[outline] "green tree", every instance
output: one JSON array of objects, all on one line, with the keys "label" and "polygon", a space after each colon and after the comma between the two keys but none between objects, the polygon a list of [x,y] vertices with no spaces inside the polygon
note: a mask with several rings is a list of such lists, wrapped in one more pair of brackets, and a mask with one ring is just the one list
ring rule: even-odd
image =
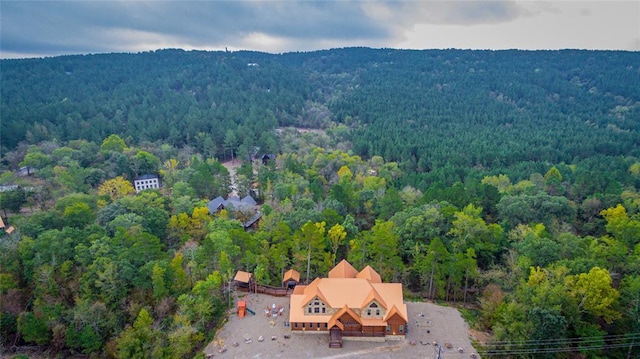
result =
[{"label": "green tree", "polygon": [[168,339],[170,355],[171,358],[187,358],[191,354],[195,346],[204,339],[204,334],[200,332],[194,327],[188,323],[186,319],[179,315],[176,315],[174,321],[175,329],[168,333]]},{"label": "green tree", "polygon": [[26,342],[34,343],[38,345],[46,345],[51,339],[51,333],[48,327],[46,319],[41,316],[38,316],[31,312],[23,312],[18,316],[17,327],[18,331]]},{"label": "green tree", "polygon": [[225,156],[227,149],[230,153],[230,155],[233,162],[234,157],[234,153],[238,145],[238,140],[236,135],[233,130],[229,129],[230,130],[227,130],[225,134],[224,140]]},{"label": "green tree", "polygon": [[319,263],[323,260],[325,227],[325,222],[318,222],[314,223],[309,221],[302,226],[301,231],[297,233],[298,235],[294,236],[299,244],[300,249],[304,251],[306,259],[306,265],[307,271],[306,278],[306,282],[309,283],[312,262],[317,264],[313,267],[317,267]]},{"label": "green tree", "polygon": [[197,158],[193,158],[191,169],[188,174],[188,179],[187,183],[193,188],[197,197],[211,199],[220,196],[225,196],[228,194],[231,184],[231,179],[228,170],[220,163],[213,159],[207,159],[206,161],[202,161]]},{"label": "green tree", "polygon": [[108,152],[110,151],[122,153],[127,149],[127,147],[124,141],[117,135],[113,134],[104,139],[99,149],[104,152]]},{"label": "green tree", "polygon": [[36,149],[27,153],[24,158],[20,163],[20,166],[31,167],[37,169],[42,169],[48,165],[52,164],[52,159],[47,155],[41,152],[36,147]]},{"label": "green tree", "polygon": [[157,173],[160,166],[160,162],[159,158],[149,152],[140,150],[136,154],[136,155],[130,158],[130,165],[133,172],[136,176],[144,174],[150,174]]},{"label": "green tree", "polygon": [[189,289],[189,284],[187,278],[187,274],[184,268],[183,269],[184,255],[180,252],[176,252],[173,258],[170,263],[171,272],[172,272],[171,290],[174,295],[179,295],[185,292]]},{"label": "green tree", "polygon": [[332,251],[332,266],[336,265],[335,264],[337,252],[340,247],[343,243],[348,233],[345,231],[345,227],[340,224],[336,224],[328,230],[327,235]]},{"label": "green tree", "polygon": [[369,233],[371,238],[369,251],[372,259],[377,260],[379,273],[387,280],[394,278],[399,274],[397,270],[402,266],[399,254],[399,239],[397,235],[394,231],[394,222],[388,221],[376,220],[375,224],[371,229]]},{"label": "green tree", "polygon": [[157,302],[158,302],[163,298],[169,293],[166,283],[165,277],[166,269],[161,266],[161,265],[157,263],[153,266],[151,278],[153,287],[153,295]]},{"label": "green tree", "polygon": [[447,249],[439,238],[435,238],[430,243],[427,249],[427,254],[424,259],[419,261],[420,263],[419,267],[428,271],[428,289],[427,294],[429,298],[439,298],[444,291],[447,271],[446,270],[450,258],[450,254]]},{"label": "green tree", "polygon": [[496,224],[489,224],[488,226],[480,216],[482,210],[469,203],[461,212],[455,212],[455,218],[452,222],[452,227],[448,234],[453,237],[452,246],[454,251],[464,252],[469,248],[474,248],[478,257],[478,261],[481,268],[488,268],[494,261],[501,248],[503,236],[503,231],[501,226]]},{"label": "green tree", "polygon": [[90,325],[83,325],[80,329],[77,329],[75,325],[70,325],[67,329],[65,335],[65,345],[70,348],[77,349],[86,354],[97,352],[103,345],[103,340]]},{"label": "green tree", "polygon": [[466,252],[462,261],[462,266],[464,269],[464,286],[463,303],[466,303],[467,299],[467,294],[469,287],[469,281],[477,277],[478,273],[477,269],[476,254],[474,248],[469,248]]},{"label": "green tree", "polygon": [[89,205],[85,203],[79,202],[66,207],[63,213],[63,220],[66,225],[77,228],[82,228],[94,222],[95,220],[95,212]]},{"label": "green tree", "polygon": [[132,327],[125,329],[116,340],[117,354],[117,358],[141,358],[139,359],[154,357],[154,348],[159,335],[158,331],[152,328],[153,320],[148,311],[143,308],[140,311]]},{"label": "green tree", "polygon": [[566,284],[569,289],[569,293],[578,305],[579,309],[595,316],[600,317],[608,323],[612,322],[620,317],[620,313],[615,309],[618,301],[619,292],[611,286],[612,282],[609,272],[605,269],[594,267],[589,272],[567,277]]},{"label": "green tree", "polygon": [[4,213],[4,217],[7,218],[7,211],[14,213],[19,213],[23,205],[27,203],[27,199],[25,191],[21,188],[16,188],[18,189],[0,192],[0,207]]},{"label": "green tree", "polygon": [[561,221],[571,223],[575,217],[575,209],[566,197],[558,196],[551,196],[545,193],[540,193],[533,195],[529,195],[503,196],[500,201],[496,206],[500,218],[503,220],[512,228],[520,224],[541,223],[545,224],[548,228],[552,226],[554,221]]},{"label": "green tree", "polygon": [[633,248],[636,244],[640,243],[640,219],[637,215],[630,217],[627,213],[626,208],[619,203],[616,207],[605,209],[599,213],[607,220],[606,230],[619,240],[626,244],[628,248]]}]

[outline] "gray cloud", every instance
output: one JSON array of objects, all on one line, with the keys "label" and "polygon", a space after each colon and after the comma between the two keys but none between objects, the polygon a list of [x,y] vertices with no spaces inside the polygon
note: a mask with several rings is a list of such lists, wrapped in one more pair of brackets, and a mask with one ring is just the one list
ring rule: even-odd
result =
[{"label": "gray cloud", "polygon": [[142,44],[152,38],[157,43],[164,39],[169,43],[188,44],[193,46],[212,47],[241,44],[243,38],[256,33],[295,41],[302,39],[309,41],[372,40],[389,38],[390,33],[384,25],[371,21],[362,10],[363,2],[329,1],[277,1],[271,2],[229,1],[76,1],[16,2],[2,2],[1,49],[3,53],[48,54],[75,52],[99,52],[125,50]]},{"label": "gray cloud", "polygon": [[423,2],[411,2],[405,3],[409,11],[405,11],[413,22],[417,22],[425,24],[472,25],[498,23],[511,21],[523,15],[523,10],[513,1],[427,1]]},{"label": "gray cloud", "polygon": [[1,0],[0,5],[0,57],[43,56],[74,53],[133,52],[169,47],[212,49],[232,48],[278,52],[352,46],[392,47],[407,38],[407,34],[419,25],[455,25],[470,29],[473,37],[473,27],[479,25],[509,24],[524,18],[537,18],[546,14],[559,12],[553,2],[482,1],[340,0],[288,0],[256,1],[252,0],[140,1],[133,0],[25,1]]}]

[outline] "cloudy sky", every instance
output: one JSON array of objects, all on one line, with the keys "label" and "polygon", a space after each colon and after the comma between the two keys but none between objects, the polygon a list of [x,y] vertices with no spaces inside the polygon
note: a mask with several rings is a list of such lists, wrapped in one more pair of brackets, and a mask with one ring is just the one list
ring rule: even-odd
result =
[{"label": "cloudy sky", "polygon": [[113,52],[136,52],[167,48],[215,50],[235,50],[246,49],[276,53],[356,46],[421,49],[447,48],[478,49],[605,49],[640,51],[640,1],[593,1],[589,0],[521,1],[458,1],[399,0],[393,1],[345,0],[312,1],[308,0],[232,1],[211,0],[183,1],[85,0],[63,1],[0,0],[0,57],[6,58]]}]

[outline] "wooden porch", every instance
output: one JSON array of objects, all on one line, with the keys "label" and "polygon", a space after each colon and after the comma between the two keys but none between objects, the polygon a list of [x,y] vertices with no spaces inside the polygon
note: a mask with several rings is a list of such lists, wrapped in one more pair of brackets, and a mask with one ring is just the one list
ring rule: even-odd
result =
[{"label": "wooden porch", "polygon": [[329,346],[331,348],[342,348],[342,330],[337,327],[333,327],[330,331],[330,335]]}]

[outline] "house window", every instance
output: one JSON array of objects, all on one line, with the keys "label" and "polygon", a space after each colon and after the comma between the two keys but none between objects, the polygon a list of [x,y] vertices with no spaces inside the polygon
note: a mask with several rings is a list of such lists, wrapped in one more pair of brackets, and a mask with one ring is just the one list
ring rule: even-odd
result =
[{"label": "house window", "polygon": [[367,316],[371,316],[371,311],[369,308],[367,311]]},{"label": "house window", "polygon": [[387,325],[386,328],[386,332],[389,333],[391,329],[391,325]]},{"label": "house window", "polygon": [[294,323],[294,328],[298,328],[298,323],[296,323],[298,322]]},{"label": "house window", "polygon": [[305,328],[306,327],[306,323],[302,323],[302,328]]},{"label": "house window", "polygon": [[377,308],[378,307],[376,303],[374,302],[372,303],[371,303],[370,307],[373,308]]},{"label": "house window", "polygon": [[404,325],[399,325],[399,333],[403,333],[404,331]]},{"label": "house window", "polygon": [[376,311],[376,316],[380,316],[380,311],[378,308]]},{"label": "house window", "polygon": [[308,307],[308,314],[314,313],[317,314],[322,313],[326,313],[326,307],[325,303],[321,301],[317,298],[316,298],[311,302],[309,302]]},{"label": "house window", "polygon": [[326,330],[327,326],[327,323],[323,323],[323,326]]}]

